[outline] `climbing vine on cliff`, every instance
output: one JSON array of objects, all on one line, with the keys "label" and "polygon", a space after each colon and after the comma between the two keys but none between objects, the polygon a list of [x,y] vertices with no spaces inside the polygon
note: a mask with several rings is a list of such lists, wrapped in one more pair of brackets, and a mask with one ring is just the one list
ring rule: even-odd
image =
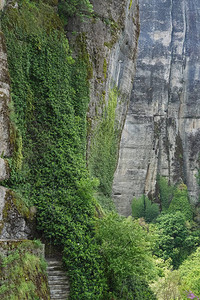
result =
[{"label": "climbing vine on cliff", "polygon": [[98,124],[95,129],[93,133],[89,161],[89,167],[91,174],[98,178],[100,182],[99,189],[105,196],[110,196],[111,194],[112,183],[117,161],[118,139],[118,134],[116,120],[116,108],[117,104],[118,92],[116,88],[114,88],[109,91],[109,95],[108,104],[105,105],[103,109],[103,114],[100,120],[97,120]]},{"label": "climbing vine on cliff", "polygon": [[89,88],[87,80],[87,67],[84,61],[78,58],[74,60],[71,56],[67,40],[62,29],[62,24],[54,8],[42,2],[38,3],[26,0],[18,2],[18,8],[9,7],[2,19],[3,30],[6,37],[9,67],[11,78],[12,98],[14,111],[12,115],[13,131],[12,140],[15,145],[21,145],[21,147],[14,147],[16,152],[20,150],[21,155],[14,155],[13,159],[9,161],[12,171],[11,176],[6,185],[16,191],[31,204],[37,206],[37,228],[53,243],[63,247],[64,258],[70,279],[71,291],[70,299],[98,299],[102,297],[102,292],[105,288],[100,258],[94,236],[94,217],[93,190],[94,182],[90,179],[85,165],[86,112],[89,99]]}]

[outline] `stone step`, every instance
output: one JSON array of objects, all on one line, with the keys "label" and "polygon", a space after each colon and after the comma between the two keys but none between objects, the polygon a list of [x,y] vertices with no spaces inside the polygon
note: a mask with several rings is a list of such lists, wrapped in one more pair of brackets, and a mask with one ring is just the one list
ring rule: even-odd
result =
[{"label": "stone step", "polygon": [[46,261],[51,264],[56,262],[57,263],[62,264],[62,262],[61,258],[46,258]]},{"label": "stone step", "polygon": [[69,285],[67,280],[66,279],[66,278],[57,280],[51,279],[48,280],[49,285],[53,285],[51,286],[55,285],[53,286],[58,285],[67,285],[68,286]]},{"label": "stone step", "polygon": [[57,295],[51,296],[51,300],[54,299],[64,300],[68,299],[69,295],[65,294],[67,295]]},{"label": "stone step", "polygon": [[69,290],[69,285],[65,284],[67,285],[63,285],[59,284],[61,285],[51,285],[52,289],[53,290],[57,290],[55,291],[63,290],[61,291],[65,290]]},{"label": "stone step", "polygon": [[63,266],[62,261],[57,259],[58,258],[50,258],[52,259],[47,259],[48,267],[47,265],[48,282],[50,290],[50,292],[51,300],[55,299],[64,300],[68,299],[70,290],[68,279],[66,273],[63,269],[62,266]]},{"label": "stone step", "polygon": [[62,293],[56,294],[50,294],[51,299],[66,299],[64,300],[68,299],[69,295],[68,291],[67,293],[60,294]]},{"label": "stone step", "polygon": [[68,291],[51,291],[50,294],[52,296],[56,296],[60,295],[60,296],[64,295],[68,295]]},{"label": "stone step", "polygon": [[52,294],[66,293],[69,293],[70,290],[68,286],[67,288],[62,288],[58,290],[57,288],[54,289],[53,287],[50,292]]},{"label": "stone step", "polygon": [[60,276],[58,277],[62,276],[65,277],[63,276],[67,277],[65,272],[62,270],[57,270],[53,269],[51,270],[47,270],[47,274],[51,276]]},{"label": "stone step", "polygon": [[62,275],[63,276],[53,275],[48,274],[48,276],[49,280],[47,281],[59,282],[63,282],[61,283],[66,282],[67,282],[68,278],[67,280],[67,277]]},{"label": "stone step", "polygon": [[62,260],[54,259],[46,259],[47,263],[48,261],[48,264],[52,265],[50,264],[61,264],[62,266]]},{"label": "stone step", "polygon": [[62,268],[62,265],[52,265],[47,267],[47,271],[50,270],[50,271],[53,270],[62,270],[63,266]]},{"label": "stone step", "polygon": [[68,299],[69,295],[65,295],[61,296],[60,295],[56,296],[52,296],[51,299],[52,300],[59,300],[57,299],[61,300],[65,300]]},{"label": "stone step", "polygon": [[55,295],[60,294],[58,295],[63,294],[69,293],[69,288],[65,289],[61,288],[63,289],[57,290],[59,289],[51,289],[50,295],[51,293],[51,295]]},{"label": "stone step", "polygon": [[60,282],[48,281],[49,284],[53,287],[59,288],[62,287],[69,287],[69,283],[66,281]]}]

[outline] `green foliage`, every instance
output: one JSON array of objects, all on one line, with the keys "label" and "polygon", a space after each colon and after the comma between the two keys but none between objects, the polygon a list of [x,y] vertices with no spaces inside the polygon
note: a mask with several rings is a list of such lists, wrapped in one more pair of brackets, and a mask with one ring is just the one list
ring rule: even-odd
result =
[{"label": "green foliage", "polygon": [[186,294],[185,296],[185,291],[192,291],[195,295],[199,296],[200,294],[200,248],[197,248],[196,252],[195,252],[188,257],[179,268],[179,272],[181,281],[181,285],[180,289],[182,293],[182,298],[180,299],[187,299]]},{"label": "green foliage", "polygon": [[77,15],[81,17],[90,16],[93,11],[93,7],[89,0],[61,0],[60,2],[59,0],[58,10],[59,14],[65,23],[67,23],[69,18],[73,16]]},{"label": "green foliage", "polygon": [[46,274],[46,266],[43,260],[36,256],[31,253],[32,249],[30,244],[30,242],[28,246],[26,242],[19,245],[17,249],[10,251],[9,255],[0,257],[1,266],[0,273],[0,298],[5,300],[24,299],[42,299],[46,300],[50,299]]},{"label": "green foliage", "polygon": [[[85,64],[87,68],[87,79],[89,80],[93,78],[93,66],[91,61],[90,58],[87,48],[86,39],[86,35],[85,33],[81,33],[77,36],[76,41],[76,43],[79,57]],[[78,85],[78,83],[80,82],[76,81]]]},{"label": "green foliage", "polygon": [[99,193],[95,195],[95,197],[97,201],[101,206],[104,211],[108,212],[115,211],[116,209],[114,205],[113,200],[112,201],[111,197],[106,196],[100,193]]},{"label": "green foliage", "polygon": [[182,183],[177,187],[176,188],[174,192],[173,198],[170,204],[168,212],[173,212],[180,211],[184,215],[187,220],[192,220],[193,215],[191,207],[189,201],[188,197],[187,186],[186,185]]},{"label": "green foliage", "polygon": [[174,187],[169,184],[167,179],[165,177],[159,176],[157,181],[158,183],[160,198],[161,203],[161,207],[163,212],[168,210],[169,206],[173,196]]},{"label": "green foliage", "polygon": [[154,253],[165,260],[171,259],[173,267],[177,269],[180,265],[195,248],[199,243],[199,238],[196,234],[191,232],[188,227],[185,218],[185,216],[179,211],[173,213],[162,215],[157,219],[158,224],[159,236],[158,241],[157,248]]},{"label": "green foliage", "polygon": [[159,214],[159,208],[157,204],[153,203],[144,195],[138,199],[134,198],[132,202],[132,216],[135,218],[144,218],[147,223],[152,222]]},{"label": "green foliage", "polygon": [[[71,299],[100,299],[105,286],[100,259],[94,237],[94,213],[93,188],[95,184],[89,177],[86,168],[85,158],[86,146],[86,115],[89,98],[89,88],[87,80],[88,73],[85,61],[79,57],[75,60],[71,57],[67,40],[61,27],[61,23],[53,7],[41,2],[37,3],[24,0],[19,2],[19,9],[9,7],[2,19],[2,27],[6,37],[9,67],[11,78],[12,97],[14,109],[13,120],[20,133],[19,144],[23,146],[22,151],[23,160],[20,166],[15,157],[9,162],[12,170],[10,179],[6,182],[7,186],[18,192],[25,199],[29,199],[30,204],[37,206],[37,228],[53,243],[64,249],[64,261],[68,269],[71,289]],[[13,143],[17,143],[17,138],[15,134]]]},{"label": "green foliage", "polygon": [[103,66],[103,71],[104,77],[106,80],[107,72],[107,62],[105,58],[104,59]]},{"label": "green foliage", "polygon": [[[151,246],[149,238],[146,231],[140,226],[137,221],[133,221],[131,217],[127,218],[120,217],[119,215],[112,213],[99,220],[97,230],[97,238],[99,239],[100,249],[103,259],[105,272],[108,285],[110,288],[109,292],[111,293],[114,299],[156,299],[148,286],[148,280],[153,277],[155,272],[153,260],[151,254]],[[110,299],[108,295],[103,298],[106,299]]]},{"label": "green foliage", "polygon": [[107,105],[104,107],[103,114],[98,123],[92,137],[90,153],[88,165],[91,173],[94,177],[98,178],[100,183],[99,187],[100,191],[106,196],[110,196],[111,194],[112,185],[114,173],[116,166],[117,161],[118,139],[118,131],[116,128],[116,108],[117,104],[118,92],[116,88],[113,88],[109,93],[109,97]]},{"label": "green foliage", "polygon": [[151,287],[155,294],[157,299],[164,300],[171,300],[173,299],[180,300],[182,299],[180,295],[179,287],[180,281],[179,271],[177,270],[172,270],[172,267],[169,266],[168,263],[163,263],[163,261],[159,259],[158,265],[160,265],[162,273],[160,277],[155,280],[151,285]]}]

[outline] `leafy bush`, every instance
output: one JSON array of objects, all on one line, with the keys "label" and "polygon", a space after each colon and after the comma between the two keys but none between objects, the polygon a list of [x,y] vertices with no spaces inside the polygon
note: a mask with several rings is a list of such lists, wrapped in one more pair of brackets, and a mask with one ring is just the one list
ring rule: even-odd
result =
[{"label": "leafy bush", "polygon": [[191,291],[196,295],[200,295],[200,248],[196,248],[198,249],[186,259],[180,267],[179,270],[181,282],[181,285],[182,299],[187,299],[185,291]]},{"label": "leafy bush", "polygon": [[46,273],[46,266],[43,260],[36,256],[31,253],[32,249],[30,248],[36,246],[29,243],[29,250],[26,243],[22,243],[17,249],[13,250],[6,256],[2,256],[0,259],[1,264],[0,275],[0,298],[5,300],[24,299],[42,299],[46,300],[50,299],[50,298]]},{"label": "leafy bush", "polygon": [[157,298],[157,299],[168,300],[177,299],[181,300],[179,288],[180,280],[179,271],[177,270],[173,270],[173,268],[170,264],[170,260],[165,262],[161,259],[157,259],[156,262],[157,266],[159,270],[159,277],[154,279],[151,285],[151,287],[155,294]]},{"label": "leafy bush", "polygon": [[100,193],[99,193],[95,195],[95,197],[98,202],[104,211],[105,210],[106,212],[115,211],[116,211],[116,209],[114,205],[113,200],[112,201],[111,197],[106,196]]},{"label": "leafy bush", "polygon": [[168,210],[169,206],[173,196],[174,187],[169,184],[167,179],[165,177],[159,176],[157,181],[158,183],[159,192],[161,204],[161,208],[163,212]]},{"label": "leafy bush", "polygon": [[187,187],[186,185],[182,183],[175,188],[173,197],[169,207],[168,211],[171,212],[181,211],[187,220],[192,220],[193,215],[191,206],[189,202],[188,196]]},{"label": "leafy bush", "polygon": [[93,7],[89,0],[60,0],[58,4],[58,10],[59,14],[64,21],[64,23],[67,23],[69,18],[73,16],[78,15],[82,17],[85,16],[90,15],[93,11]]},{"label": "leafy bush", "polygon": [[156,219],[156,218],[159,214],[159,208],[157,204],[153,203],[144,195],[138,199],[134,198],[132,202],[132,216],[135,218],[139,218],[143,217],[145,220],[145,221],[149,223]]},{"label": "leafy bush", "polygon": [[199,242],[199,237],[194,235],[188,228],[186,222],[185,217],[182,213],[178,211],[178,212],[162,215],[157,219],[158,225],[159,235],[157,247],[159,248],[155,251],[156,255],[157,255],[165,260],[171,259],[173,267],[177,269],[180,265],[187,257],[192,251],[194,251],[196,246]]},{"label": "leafy bush", "polygon": [[103,258],[104,268],[110,293],[118,299],[156,299],[148,286],[148,280],[152,278],[155,274],[154,264],[152,258],[150,241],[146,231],[142,229],[142,228],[137,221],[133,221],[131,217],[127,218],[120,217],[119,215],[112,213],[99,220],[97,230],[97,237],[99,240],[101,254]]}]

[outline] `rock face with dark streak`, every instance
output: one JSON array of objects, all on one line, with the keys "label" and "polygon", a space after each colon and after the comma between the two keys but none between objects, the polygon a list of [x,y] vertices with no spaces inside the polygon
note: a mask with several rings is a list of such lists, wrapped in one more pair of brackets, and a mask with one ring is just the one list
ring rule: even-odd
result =
[{"label": "rock face with dark streak", "polygon": [[[72,46],[73,44],[76,52],[78,47],[77,39],[82,38],[82,44],[84,42],[89,56],[90,67],[92,72],[90,80],[90,102],[87,117],[89,126],[91,126],[91,131],[95,127],[97,118],[102,115],[102,107],[108,100],[109,90],[115,86],[120,90],[120,96],[118,97],[117,114],[117,121],[121,130],[123,126],[127,112],[127,106],[129,102],[132,88],[135,71],[135,66],[137,50],[137,45],[139,34],[139,19],[138,0],[119,0],[111,1],[100,0],[96,1],[92,1],[94,12],[93,16],[84,22],[80,22],[80,19],[76,18],[71,19],[66,27],[68,37]],[[90,136],[87,137],[90,141]]]},{"label": "rock face with dark streak", "polygon": [[113,186],[113,198],[120,213],[127,216],[131,214],[131,202],[133,197],[139,197],[144,193],[153,197],[156,192],[156,181],[157,175],[165,176],[172,184],[182,181],[187,184],[191,203],[197,203],[199,195],[199,189],[196,177],[199,166],[200,136],[200,28],[199,24],[200,18],[200,2],[196,0],[140,0],[140,33],[137,66],[130,106],[122,136],[118,165],[115,175]]}]

